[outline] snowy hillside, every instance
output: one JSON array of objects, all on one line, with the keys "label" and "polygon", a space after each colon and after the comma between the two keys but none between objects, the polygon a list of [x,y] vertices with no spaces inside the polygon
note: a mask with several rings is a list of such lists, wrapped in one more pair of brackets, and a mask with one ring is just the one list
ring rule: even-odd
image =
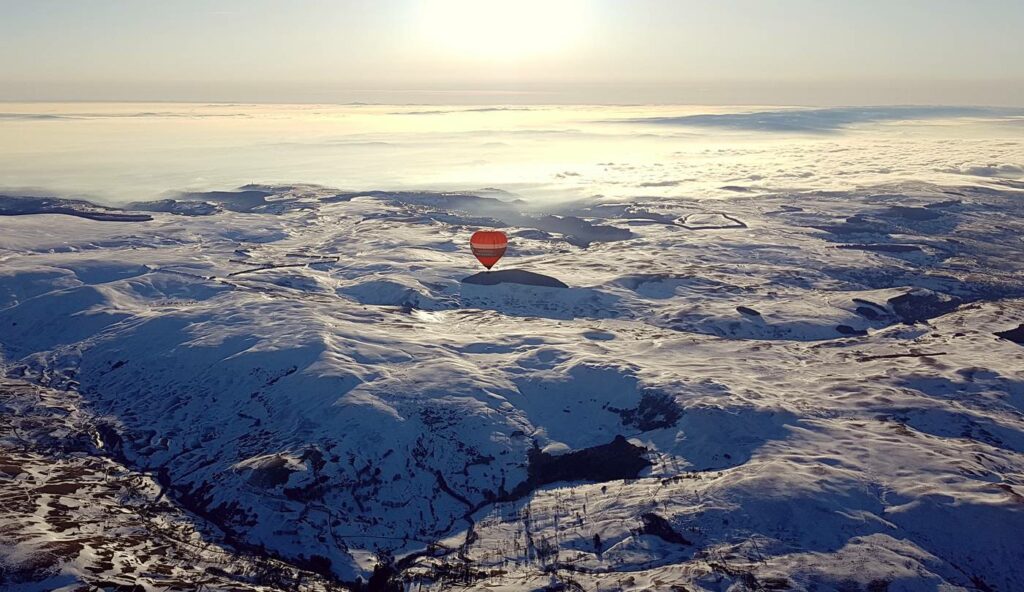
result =
[{"label": "snowy hillside", "polygon": [[[194,521],[196,538],[321,574],[345,585],[385,576],[412,589],[755,590],[1023,590],[1024,578],[1024,299],[1024,183],[994,179],[988,184],[952,187],[907,182],[848,191],[787,192],[709,200],[672,199],[588,200],[542,210],[508,196],[406,192],[345,193],[319,186],[256,186],[131,205],[127,213],[70,201],[4,197],[0,220],[0,344],[7,383],[0,384],[5,421],[21,413],[13,393],[37,387],[51,399],[65,389],[70,413],[107,430],[100,442],[61,455],[105,453],[141,476],[139,491],[165,491],[174,521]],[[0,557],[10,589],[33,589],[41,571],[25,568],[54,544],[80,550],[88,530],[58,527],[39,536],[39,514],[4,511]],[[510,236],[509,254],[487,276],[468,252],[469,235],[480,228],[499,228]],[[16,429],[0,438],[0,492],[11,500],[33,473],[11,460],[20,446]],[[93,581],[98,554],[75,551],[41,570],[54,582]],[[46,490],[50,510],[74,490]]]}]

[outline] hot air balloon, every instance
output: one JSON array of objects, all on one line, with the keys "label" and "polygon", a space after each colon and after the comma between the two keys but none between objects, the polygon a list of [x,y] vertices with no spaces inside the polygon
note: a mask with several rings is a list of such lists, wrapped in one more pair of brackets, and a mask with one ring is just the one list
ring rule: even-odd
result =
[{"label": "hot air balloon", "polygon": [[498,231],[477,231],[471,237],[470,244],[472,252],[481,263],[489,270],[505,254],[508,242],[505,233]]}]

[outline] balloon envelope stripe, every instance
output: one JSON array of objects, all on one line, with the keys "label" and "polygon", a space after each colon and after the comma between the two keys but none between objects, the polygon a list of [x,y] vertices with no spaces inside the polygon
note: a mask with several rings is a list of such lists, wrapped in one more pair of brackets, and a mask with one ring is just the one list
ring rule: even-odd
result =
[{"label": "balloon envelope stripe", "polygon": [[472,251],[476,256],[493,257],[501,257],[505,252],[507,248],[483,248],[473,247]]}]

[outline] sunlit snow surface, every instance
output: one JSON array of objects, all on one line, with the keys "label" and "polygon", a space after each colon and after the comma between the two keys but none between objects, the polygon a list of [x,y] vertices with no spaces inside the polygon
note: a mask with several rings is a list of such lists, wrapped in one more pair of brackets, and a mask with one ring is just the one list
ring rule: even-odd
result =
[{"label": "sunlit snow surface", "polygon": [[[161,477],[175,503],[243,543],[351,583],[385,557],[412,588],[542,589],[546,585],[608,590],[1016,590],[1024,587],[1024,346],[995,335],[1024,325],[1024,185],[1017,181],[1022,127],[1011,113],[948,114],[927,123],[847,121],[819,131],[737,130],[735,120],[603,125],[653,126],[699,153],[732,134],[754,134],[751,161],[706,159],[707,168],[664,151],[675,139],[631,140],[651,148],[634,171],[591,163],[603,180],[530,180],[544,198],[600,183],[607,197],[569,202],[493,190],[444,193],[351,190],[348,185],[264,185],[132,207],[149,211],[150,221],[114,222],[51,214],[0,217],[0,344],[8,377],[81,393],[73,411],[116,426],[124,443],[118,461]],[[528,484],[527,456],[558,457],[611,444],[618,435],[647,450],[637,478]],[[500,228],[510,235],[510,250],[495,271],[524,270],[559,279],[569,288],[461,282],[479,270],[466,245],[478,228]],[[1,560],[18,568],[53,543],[87,536],[73,529],[47,529],[4,510]],[[3,433],[0,487],[23,492],[42,472],[18,469],[25,440],[24,429]],[[53,567],[72,580],[136,581],[115,569],[89,570],[89,552]],[[842,161],[866,181],[865,162],[919,179],[858,185],[839,180]],[[580,153],[556,167],[540,140],[543,166],[583,173]],[[780,180],[800,166],[821,167],[792,190]],[[684,167],[700,181],[640,189],[641,184],[674,179]],[[0,206],[32,212],[42,201],[6,199]],[[460,175],[474,168],[459,162],[433,175]],[[423,159],[459,160],[435,145]],[[956,141],[938,141],[943,125],[959,130]],[[608,113],[579,110],[573,116],[606,121]],[[481,176],[464,182],[506,188]],[[21,408],[5,399],[5,415]]]}]

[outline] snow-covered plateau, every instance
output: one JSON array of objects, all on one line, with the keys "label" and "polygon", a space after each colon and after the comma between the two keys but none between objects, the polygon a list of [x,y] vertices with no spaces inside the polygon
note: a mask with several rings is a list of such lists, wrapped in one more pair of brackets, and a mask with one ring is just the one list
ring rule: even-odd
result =
[{"label": "snow-covered plateau", "polygon": [[[479,107],[66,104],[4,104],[0,127],[0,589],[13,591],[158,590],[607,591],[1021,592],[1024,583],[1024,110],[980,108]],[[509,252],[489,273],[470,254],[469,238],[477,229],[506,232]]]},{"label": "snow-covered plateau", "polygon": [[[0,386],[0,558],[6,590],[140,585],[144,589],[275,589],[273,574],[290,586],[426,590],[839,590],[844,591],[1023,590],[1024,582],[1024,185],[1009,179],[954,187],[911,182],[854,189],[698,199],[585,200],[542,208],[499,193],[345,192],[319,186],[252,186],[112,209],[68,200],[3,197],[0,222],[0,335],[6,379]],[[480,228],[502,229],[510,238],[510,253],[482,280],[468,248],[469,234]]]}]

